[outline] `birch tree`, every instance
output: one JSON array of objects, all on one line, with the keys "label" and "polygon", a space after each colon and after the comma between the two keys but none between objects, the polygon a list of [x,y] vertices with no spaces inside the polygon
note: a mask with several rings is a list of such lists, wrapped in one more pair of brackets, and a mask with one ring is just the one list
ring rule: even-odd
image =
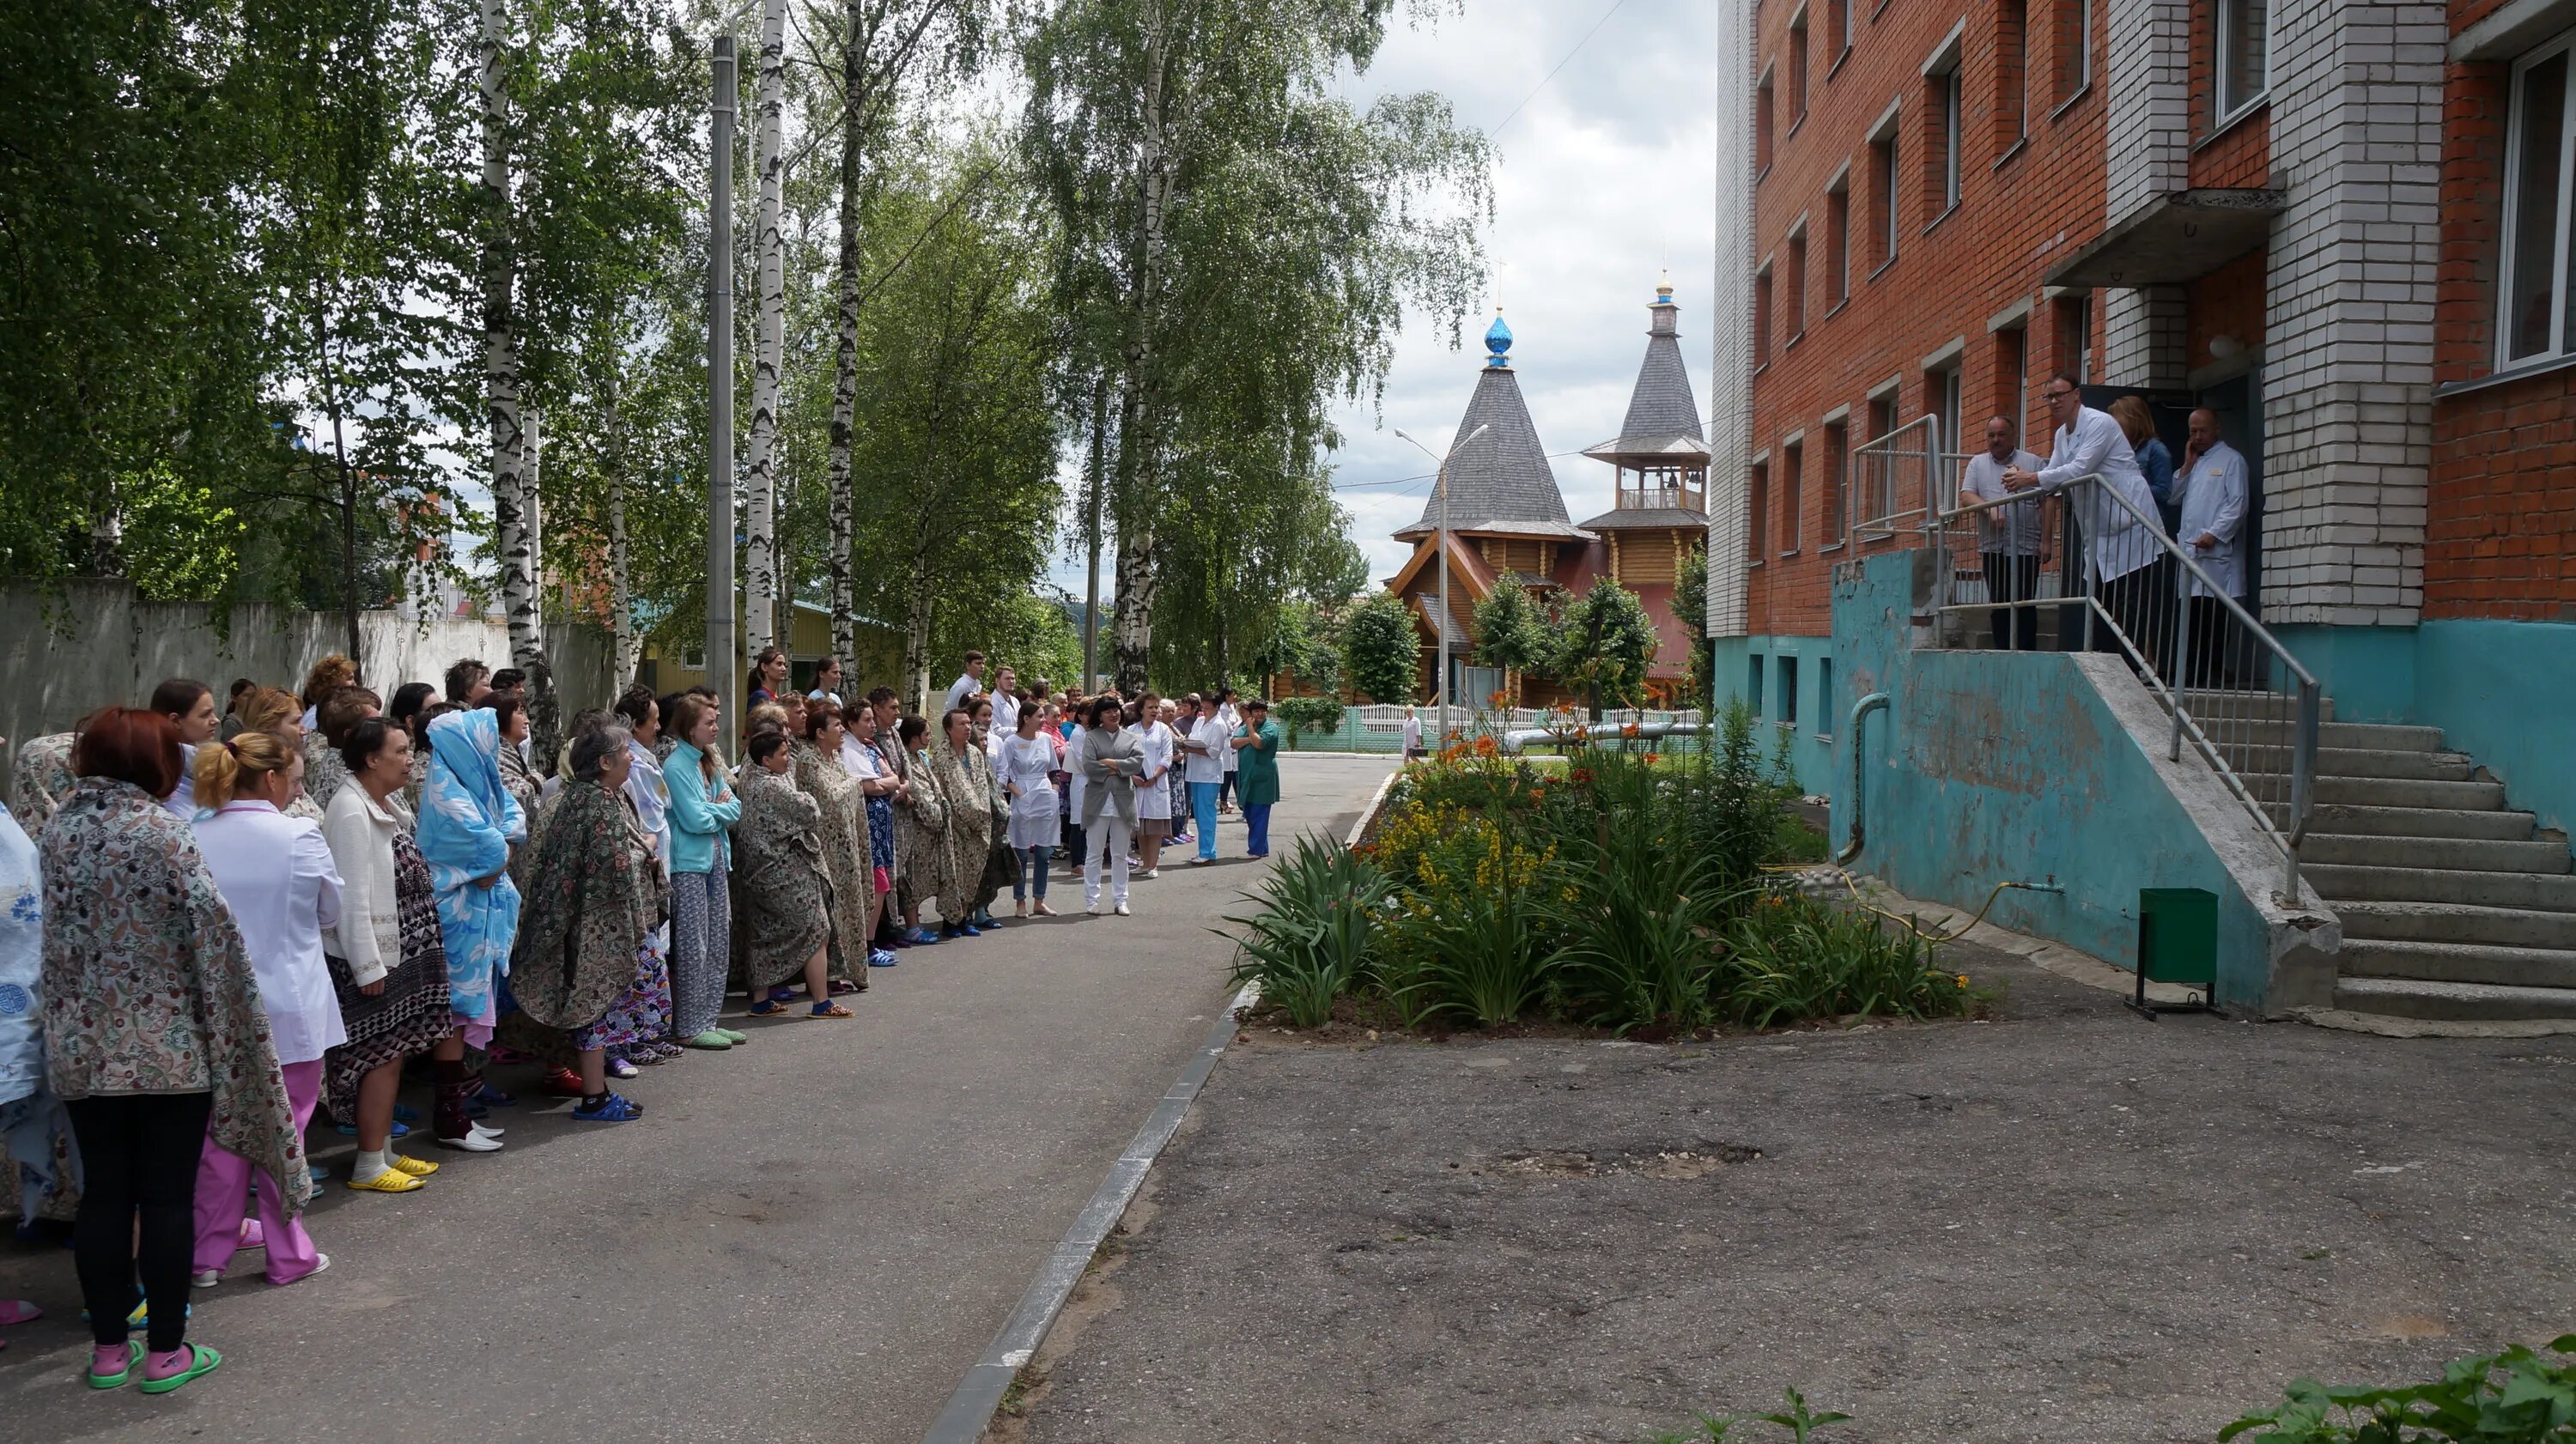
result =
[{"label": "birch tree", "polygon": [[754,238],[756,285],[751,418],[747,447],[748,495],[745,522],[745,647],[753,656],[778,641],[781,594],[778,541],[779,411],[784,354],[785,294],[785,245],[783,228],[786,0],[764,0],[757,66],[754,151],[757,191]]}]

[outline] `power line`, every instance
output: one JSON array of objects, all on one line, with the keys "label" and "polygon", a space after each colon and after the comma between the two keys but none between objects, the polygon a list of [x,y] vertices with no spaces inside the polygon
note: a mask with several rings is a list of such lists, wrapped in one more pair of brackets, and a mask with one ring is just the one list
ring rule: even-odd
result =
[{"label": "power line", "polygon": [[1498,137],[1527,104],[1539,94],[1624,4],[1627,0],[1614,0],[1609,8],[1533,90],[1523,97],[1504,118],[1487,132],[1489,139]]},{"label": "power line", "polygon": [[[1437,472],[1406,477],[1347,483],[1338,483],[1332,488],[1335,492],[1388,487],[1398,487],[1437,480]],[[1543,459],[1552,460],[1574,455],[1582,454],[1582,449],[1571,449],[1548,454]]]}]

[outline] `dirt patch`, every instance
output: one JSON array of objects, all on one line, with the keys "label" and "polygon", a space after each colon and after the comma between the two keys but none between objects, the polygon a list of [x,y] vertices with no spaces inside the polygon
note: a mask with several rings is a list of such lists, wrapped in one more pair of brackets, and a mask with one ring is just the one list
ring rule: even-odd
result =
[{"label": "dirt patch", "polygon": [[1627,1175],[1669,1181],[1689,1181],[1707,1177],[1733,1165],[1761,1159],[1760,1149],[1736,1145],[1667,1148],[1597,1155],[1586,1151],[1546,1151],[1451,1166],[1475,1177],[1550,1179],[1593,1178]]}]

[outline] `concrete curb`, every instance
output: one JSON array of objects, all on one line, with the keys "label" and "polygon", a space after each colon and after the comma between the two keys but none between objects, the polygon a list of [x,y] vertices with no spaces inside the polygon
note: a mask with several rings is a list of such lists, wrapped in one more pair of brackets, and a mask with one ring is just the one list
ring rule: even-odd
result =
[{"label": "concrete curb", "polygon": [[1006,1390],[1036,1351],[1099,1247],[1134,1198],[1156,1157],[1171,1137],[1232,1039],[1240,1016],[1257,999],[1257,988],[1246,984],[1225,1007],[1210,1028],[1200,1049],[1182,1069],[1052,1252],[991,1344],[968,1372],[924,1437],[923,1444],[974,1444],[983,1437]]},{"label": "concrete curb", "polygon": [[1368,827],[1382,807],[1394,782],[1401,774],[1403,767],[1400,760],[1397,766],[1391,769],[1362,810],[1344,839],[1345,847],[1356,847],[1365,835]]}]

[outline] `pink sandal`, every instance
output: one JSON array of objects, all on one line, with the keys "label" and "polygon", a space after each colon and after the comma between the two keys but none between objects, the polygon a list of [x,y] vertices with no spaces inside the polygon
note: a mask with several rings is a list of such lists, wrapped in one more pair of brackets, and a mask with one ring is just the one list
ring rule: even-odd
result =
[{"label": "pink sandal", "polygon": [[0,1299],[0,1327],[12,1326],[31,1322],[43,1317],[43,1311],[30,1301],[13,1299]]}]

